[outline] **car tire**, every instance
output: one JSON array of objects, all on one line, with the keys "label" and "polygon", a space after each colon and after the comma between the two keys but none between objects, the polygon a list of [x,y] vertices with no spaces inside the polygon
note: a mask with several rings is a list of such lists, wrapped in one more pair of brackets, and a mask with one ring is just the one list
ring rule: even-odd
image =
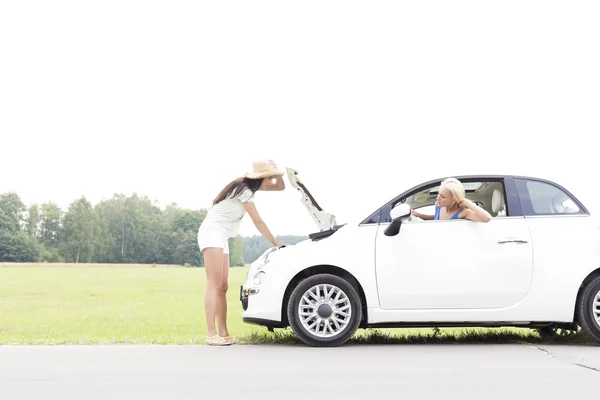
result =
[{"label": "car tire", "polygon": [[344,279],[338,276],[329,274],[318,274],[301,281],[292,292],[288,303],[287,312],[289,322],[293,331],[301,341],[311,346],[322,347],[329,347],[340,346],[349,340],[356,331],[362,319],[362,303],[357,291],[354,286]]},{"label": "car tire", "polygon": [[582,292],[577,303],[577,315],[578,321],[583,330],[589,338],[600,345],[600,277],[597,278],[588,283]]}]

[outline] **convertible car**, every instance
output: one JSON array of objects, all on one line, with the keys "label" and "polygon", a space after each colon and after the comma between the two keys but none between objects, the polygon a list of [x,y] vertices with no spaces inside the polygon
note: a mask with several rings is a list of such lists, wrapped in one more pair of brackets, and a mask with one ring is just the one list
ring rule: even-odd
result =
[{"label": "convertible car", "polygon": [[372,212],[346,224],[336,224],[336,217],[321,209],[294,169],[287,168],[287,176],[319,228],[305,241],[278,249],[270,248],[251,264],[246,281],[240,290],[244,322],[266,326],[270,330],[289,326],[304,343],[314,346],[337,346],[343,344],[360,328],[387,327],[530,327],[548,335],[554,332],[583,330],[593,341],[600,344],[600,225],[576,197],[558,184],[542,179],[519,176],[456,176],[465,185],[466,197],[493,215],[489,224],[462,220],[420,220],[411,215],[411,210],[432,215],[439,186],[443,179],[435,179],[405,191]]}]

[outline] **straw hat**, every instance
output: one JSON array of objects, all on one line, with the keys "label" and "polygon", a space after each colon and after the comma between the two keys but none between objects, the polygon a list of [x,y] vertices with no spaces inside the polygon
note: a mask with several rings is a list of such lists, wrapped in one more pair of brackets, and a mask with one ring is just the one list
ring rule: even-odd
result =
[{"label": "straw hat", "polygon": [[270,176],[283,176],[284,172],[278,170],[277,166],[273,160],[254,160],[252,167],[252,172],[247,172],[244,177],[252,179],[258,179]]}]

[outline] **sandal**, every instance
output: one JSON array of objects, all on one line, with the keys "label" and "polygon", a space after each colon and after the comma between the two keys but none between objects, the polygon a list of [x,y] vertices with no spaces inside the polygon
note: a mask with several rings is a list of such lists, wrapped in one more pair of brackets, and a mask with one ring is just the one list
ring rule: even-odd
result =
[{"label": "sandal", "polygon": [[244,343],[240,340],[236,338],[229,336],[222,338],[232,345],[239,344],[241,344]]},{"label": "sandal", "polygon": [[216,346],[228,346],[232,344],[231,342],[217,335],[213,335],[215,336],[207,336],[206,339],[206,343],[207,345]]}]

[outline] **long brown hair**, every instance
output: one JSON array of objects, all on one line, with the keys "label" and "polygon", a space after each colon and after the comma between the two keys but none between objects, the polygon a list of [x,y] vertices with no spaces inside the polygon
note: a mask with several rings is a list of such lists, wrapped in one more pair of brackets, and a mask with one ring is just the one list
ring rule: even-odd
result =
[{"label": "long brown hair", "polygon": [[213,201],[213,205],[215,205],[229,197],[231,194],[233,198],[234,197],[240,194],[244,189],[250,189],[254,193],[259,189],[262,183],[264,178],[254,179],[246,178],[242,177],[234,180],[227,185],[222,190],[218,195]]}]

